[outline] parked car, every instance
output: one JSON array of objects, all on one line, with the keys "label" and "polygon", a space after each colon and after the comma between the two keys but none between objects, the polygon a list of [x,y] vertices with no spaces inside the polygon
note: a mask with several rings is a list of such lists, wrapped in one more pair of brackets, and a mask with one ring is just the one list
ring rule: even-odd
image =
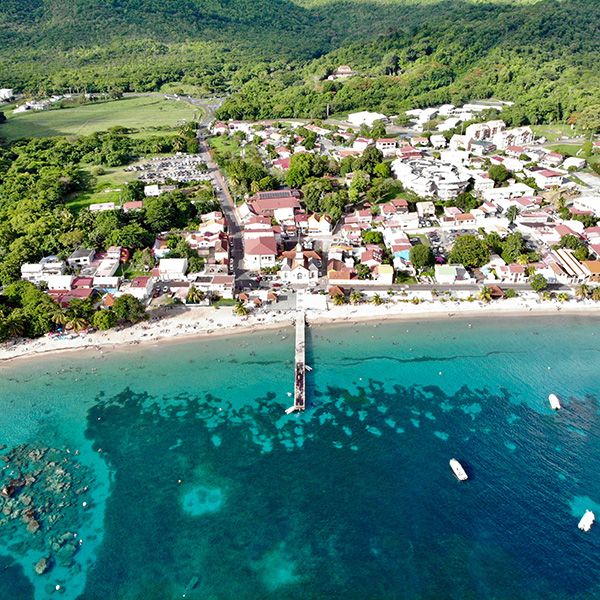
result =
[{"label": "parked car", "polygon": [[167,293],[169,290],[170,289],[169,286],[164,286],[162,290],[164,292],[162,293]]}]

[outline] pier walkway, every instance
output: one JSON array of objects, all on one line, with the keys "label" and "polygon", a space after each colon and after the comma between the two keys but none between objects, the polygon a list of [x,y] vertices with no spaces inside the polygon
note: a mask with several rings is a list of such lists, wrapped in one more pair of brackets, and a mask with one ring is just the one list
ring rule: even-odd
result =
[{"label": "pier walkway", "polygon": [[305,359],[305,328],[306,324],[304,311],[298,311],[296,318],[295,362],[295,377],[294,410],[305,410],[306,406],[306,393],[305,378],[306,374]]}]

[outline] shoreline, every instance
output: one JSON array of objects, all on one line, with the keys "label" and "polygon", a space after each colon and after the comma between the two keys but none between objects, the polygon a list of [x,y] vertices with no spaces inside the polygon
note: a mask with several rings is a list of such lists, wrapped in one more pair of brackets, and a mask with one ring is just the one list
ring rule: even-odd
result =
[{"label": "shoreline", "polygon": [[[128,351],[151,345],[164,345],[223,337],[291,327],[294,319],[294,312],[266,311],[242,318],[235,316],[231,308],[220,308],[218,314],[208,309],[181,309],[136,325],[107,331],[75,335],[67,339],[40,338],[11,344],[4,343],[0,349],[0,366],[79,351],[79,355],[103,355],[117,351]],[[351,325],[376,321],[403,321],[455,319],[509,318],[556,316],[600,316],[600,304],[591,301],[563,303],[535,301],[530,303],[516,298],[516,302],[504,300],[499,303],[477,303],[427,301],[416,305],[408,303],[388,303],[378,306],[370,304],[346,305],[323,311],[306,310],[308,326],[341,325]]]}]

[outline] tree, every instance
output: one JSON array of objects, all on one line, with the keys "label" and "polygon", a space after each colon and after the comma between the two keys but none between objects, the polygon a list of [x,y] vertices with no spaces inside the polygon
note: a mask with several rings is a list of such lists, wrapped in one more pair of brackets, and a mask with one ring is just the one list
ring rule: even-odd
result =
[{"label": "tree", "polygon": [[203,301],[206,295],[205,292],[199,289],[194,286],[191,286],[186,297],[186,302],[188,303],[197,304]]},{"label": "tree", "polygon": [[564,302],[568,300],[569,298],[569,294],[564,292],[558,294],[558,298],[560,302]]},{"label": "tree", "polygon": [[234,313],[238,316],[246,316],[248,313],[248,309],[246,305],[241,301],[238,301],[234,307]]},{"label": "tree", "polygon": [[517,297],[517,294],[515,290],[511,288],[508,288],[505,293],[505,297],[506,299],[513,298]]},{"label": "tree", "polygon": [[498,185],[503,182],[507,180],[510,176],[510,172],[503,166],[505,165],[493,165],[490,167],[488,172],[491,179]]},{"label": "tree", "polygon": [[388,179],[391,175],[391,171],[389,166],[385,163],[379,162],[373,169],[373,175],[377,177],[383,179]]},{"label": "tree", "polygon": [[[508,235],[504,243],[504,249],[502,253],[502,257],[508,264],[516,261],[521,257],[521,253],[524,245],[523,235],[519,232],[518,232]],[[527,257],[525,256],[525,260],[527,264]]]},{"label": "tree", "polygon": [[136,223],[132,223],[113,232],[107,239],[106,246],[122,246],[126,248],[145,248],[152,245],[154,240],[154,236],[142,226]]},{"label": "tree", "polygon": [[383,304],[383,299],[381,298],[379,294],[375,294],[373,298],[371,300],[372,303],[377,306]]},{"label": "tree", "polygon": [[416,270],[421,270],[433,266],[435,262],[435,258],[431,247],[421,244],[419,244],[412,247],[409,255],[410,261]]},{"label": "tree", "polygon": [[356,265],[357,278],[362,280],[371,279],[371,271],[369,266],[365,264],[361,263],[360,263]]},{"label": "tree", "polygon": [[355,305],[359,304],[362,300],[362,293],[357,291],[352,291],[349,298],[351,303]]},{"label": "tree", "polygon": [[520,213],[520,209],[516,206],[515,205],[511,205],[507,210],[506,214],[507,218],[511,224],[516,220],[516,218]]},{"label": "tree", "polygon": [[542,274],[537,273],[532,276],[529,281],[531,287],[534,291],[538,292],[542,291],[546,289],[548,283],[546,278]]},{"label": "tree", "polygon": [[600,104],[589,106],[582,111],[577,121],[577,126],[588,131],[592,131],[596,133],[600,131]]},{"label": "tree", "polygon": [[289,168],[286,177],[286,181],[289,186],[293,188],[300,188],[311,175],[313,164],[313,155],[301,153],[292,155]]},{"label": "tree", "polygon": [[589,297],[591,292],[591,289],[589,285],[585,284],[581,284],[576,288],[575,292],[575,296],[580,299],[585,299]]},{"label": "tree", "polygon": [[20,337],[24,335],[26,330],[26,318],[24,314],[17,309],[12,312],[8,317],[5,322],[5,326],[9,337]]},{"label": "tree", "polygon": [[129,294],[125,294],[114,301],[113,310],[117,318],[121,320],[128,321],[134,324],[145,320],[147,316],[144,306],[138,299]]},{"label": "tree", "polygon": [[102,309],[95,312],[92,318],[92,325],[96,328],[100,330],[109,330],[117,324],[117,318],[115,314],[112,310]]},{"label": "tree", "polygon": [[336,294],[335,294],[332,301],[333,301],[334,306],[341,306],[345,304],[346,300],[344,296],[340,293]]},{"label": "tree", "polygon": [[482,266],[488,262],[490,258],[490,251],[486,243],[481,239],[475,235],[464,235],[457,239],[449,256],[449,262],[454,263],[461,264],[467,268],[477,268]]},{"label": "tree", "polygon": [[482,287],[478,294],[478,298],[484,302],[487,303],[491,301],[492,297],[491,288],[487,287],[483,286],[485,287]]}]

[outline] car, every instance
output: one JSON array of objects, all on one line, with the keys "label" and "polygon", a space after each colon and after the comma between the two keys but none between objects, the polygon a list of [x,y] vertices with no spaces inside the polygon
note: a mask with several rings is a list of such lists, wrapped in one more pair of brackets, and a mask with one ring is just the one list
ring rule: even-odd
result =
[{"label": "car", "polygon": [[155,291],[153,295],[153,298],[155,298],[159,297],[161,292],[160,293],[160,289],[159,289]]},{"label": "car", "polygon": [[278,288],[282,286],[281,285],[280,283],[274,283],[273,286],[274,288]]},{"label": "car", "polygon": [[262,278],[260,275],[256,277],[256,281],[259,282],[263,279]]},{"label": "car", "polygon": [[169,291],[170,287],[168,286],[164,286],[162,290],[164,292],[162,293],[167,293]]}]

